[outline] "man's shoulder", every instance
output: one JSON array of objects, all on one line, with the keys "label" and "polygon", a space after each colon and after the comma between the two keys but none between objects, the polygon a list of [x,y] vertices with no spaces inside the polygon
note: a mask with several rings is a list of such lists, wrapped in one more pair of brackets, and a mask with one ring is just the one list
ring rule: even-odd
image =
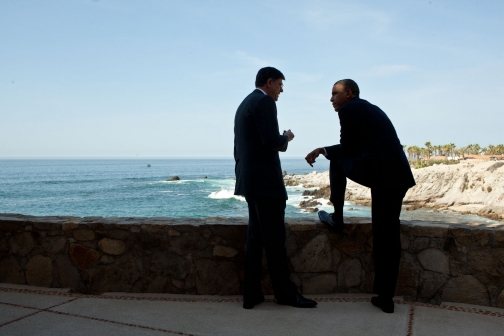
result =
[{"label": "man's shoulder", "polygon": [[342,114],[351,114],[371,112],[371,113],[376,110],[380,110],[381,109],[377,106],[372,104],[366,100],[359,98],[355,98],[342,106],[339,111],[344,113]]},{"label": "man's shoulder", "polygon": [[356,108],[360,107],[361,108],[365,106],[374,106],[366,100],[359,98],[354,98],[346,104],[345,105],[350,108]]},{"label": "man's shoulder", "polygon": [[247,102],[249,104],[256,103],[256,104],[260,101],[270,102],[269,101],[269,99],[274,102],[273,98],[267,95],[266,95],[261,91],[257,89],[256,89],[250,93],[244,100],[243,103]]}]

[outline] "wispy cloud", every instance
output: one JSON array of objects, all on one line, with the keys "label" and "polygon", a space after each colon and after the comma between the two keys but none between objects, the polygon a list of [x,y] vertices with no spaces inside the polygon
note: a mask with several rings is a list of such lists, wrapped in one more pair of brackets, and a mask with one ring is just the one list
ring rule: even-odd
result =
[{"label": "wispy cloud", "polygon": [[310,2],[308,9],[298,12],[302,22],[314,28],[324,30],[339,27],[343,27],[343,32],[350,34],[357,28],[365,26],[372,26],[374,32],[379,33],[386,31],[392,22],[394,14],[390,12],[386,12],[374,9],[369,6],[365,6],[357,4],[344,2],[322,2],[314,3]]},{"label": "wispy cloud", "polygon": [[237,59],[242,62],[247,64],[247,65],[259,68],[267,66],[279,66],[277,62],[272,61],[274,60],[270,60],[253,56],[243,51],[236,51],[233,58]]}]

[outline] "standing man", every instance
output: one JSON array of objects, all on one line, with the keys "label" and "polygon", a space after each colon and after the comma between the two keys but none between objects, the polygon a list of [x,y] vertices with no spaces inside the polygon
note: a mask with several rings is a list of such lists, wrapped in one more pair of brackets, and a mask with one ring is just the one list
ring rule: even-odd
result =
[{"label": "standing man", "polygon": [[372,204],[373,251],[375,272],[374,292],[379,295],[370,301],[387,313],[393,313],[394,309],[393,299],[397,280],[401,252],[400,237],[400,216],[402,201],[407,190],[416,184],[408,162],[393,125],[388,117],[379,107],[359,98],[359,88],[356,82],[350,79],[344,79],[335,83],[332,89],[331,102],[340,119],[340,144],[323,148],[318,148],[309,153],[305,159],[311,166],[321,153],[330,161],[330,183],[331,195],[330,199],[334,206],[334,214],[329,214],[323,210],[318,213],[320,220],[337,232],[343,232],[343,208],[347,177],[358,183],[371,188]]},{"label": "standing man", "polygon": [[243,195],[248,203],[249,218],[247,237],[245,275],[243,296],[244,300],[243,308],[250,309],[264,301],[260,283],[263,249],[265,249],[269,271],[274,293],[277,303],[302,308],[316,307],[316,302],[305,298],[298,293],[296,287],[290,280],[285,243],[285,229],[284,218],[287,196],[278,152],[287,150],[288,142],[293,140],[294,134],[289,130],[279,134],[276,105],[285,78],[279,70],[266,66],[258,71],[255,84],[256,89],[245,98],[238,108],[235,117],[234,131],[235,135],[234,144],[235,171],[236,177],[235,195]]}]

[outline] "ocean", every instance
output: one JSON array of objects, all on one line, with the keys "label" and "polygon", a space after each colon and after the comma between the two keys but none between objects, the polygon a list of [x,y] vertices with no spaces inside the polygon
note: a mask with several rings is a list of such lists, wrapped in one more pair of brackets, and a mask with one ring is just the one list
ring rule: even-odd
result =
[{"label": "ocean", "polygon": [[[248,217],[247,204],[243,198],[233,195],[234,187],[234,159],[73,159],[58,160],[26,159],[12,160],[2,159],[0,163],[0,213],[14,213],[39,216],[60,216],[147,217],[199,218],[214,217]],[[408,220],[414,219],[454,223],[471,222],[489,223],[494,222],[477,216],[421,209],[412,211],[403,211],[401,218]],[[319,172],[328,171],[329,161],[320,158],[312,169],[303,159],[282,159],[282,169],[288,173],[303,174],[315,171]],[[287,187],[288,198],[285,217],[307,217],[316,218],[316,214],[304,212],[298,205],[303,199],[302,192],[306,189],[299,187]],[[344,215],[354,217],[371,217],[370,207],[360,206],[347,202]],[[331,212],[331,206],[323,205],[318,208]],[[166,181],[172,176],[177,176],[181,179],[177,181]]]}]

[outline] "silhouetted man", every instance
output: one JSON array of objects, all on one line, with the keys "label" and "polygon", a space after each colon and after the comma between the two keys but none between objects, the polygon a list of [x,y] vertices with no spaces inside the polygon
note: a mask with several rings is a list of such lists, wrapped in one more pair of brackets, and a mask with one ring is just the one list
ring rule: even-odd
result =
[{"label": "silhouetted man", "polygon": [[347,178],[372,189],[372,208],[373,252],[375,270],[374,291],[378,296],[372,298],[372,303],[388,313],[393,313],[394,309],[393,299],[397,280],[401,252],[400,237],[400,216],[402,201],[407,190],[415,184],[410,167],[393,125],[385,113],[379,108],[360,98],[358,85],[351,78],[337,81],[332,89],[331,102],[340,119],[340,144],[323,148],[318,148],[309,153],[305,159],[311,166],[320,153],[330,160],[330,183],[331,195],[330,199],[334,206],[334,214],[329,214],[323,210],[318,213],[320,220],[337,232],[343,232],[343,209]]},{"label": "silhouetted man", "polygon": [[305,308],[315,307],[317,303],[300,295],[295,286],[290,280],[285,243],[285,229],[284,218],[287,195],[283,179],[279,156],[279,151],[285,152],[294,135],[290,130],[279,133],[276,105],[285,78],[279,70],[271,67],[259,69],[255,83],[256,89],[245,98],[238,108],[235,117],[235,132],[234,149],[236,182],[235,194],[244,196],[248,204],[249,218],[247,237],[245,275],[243,295],[244,300],[243,308],[249,309],[264,301],[260,280],[263,250],[265,248],[269,272],[275,297],[279,304]]}]

